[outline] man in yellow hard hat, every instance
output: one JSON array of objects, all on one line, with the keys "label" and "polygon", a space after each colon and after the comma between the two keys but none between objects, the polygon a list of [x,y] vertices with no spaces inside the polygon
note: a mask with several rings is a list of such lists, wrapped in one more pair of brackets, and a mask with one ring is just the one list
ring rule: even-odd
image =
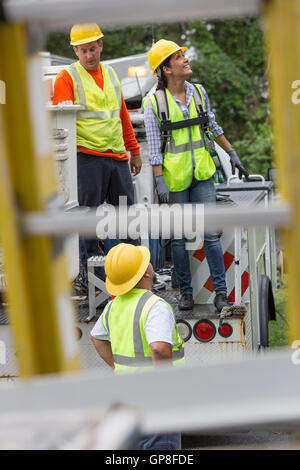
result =
[{"label": "man in yellow hard hat", "polygon": [[[172,308],[163,300],[151,292],[154,275],[154,271],[150,261],[150,251],[145,247],[121,243],[110,250],[105,260],[106,282],[107,289],[115,298],[106,307],[91,332],[91,338],[98,353],[105,362],[117,373],[128,373],[143,369],[148,369],[166,361],[174,365],[184,364],[184,344],[178,332]],[[170,434],[156,435],[144,437],[139,444],[140,449],[155,449],[176,450],[181,448],[181,437],[179,432]]]},{"label": "man in yellow hard hat", "polygon": [[[77,24],[72,27],[70,34],[70,42],[79,61],[70,65],[58,75],[55,82],[53,104],[56,105],[60,103],[70,104],[75,102],[84,108],[77,113],[76,129],[77,139],[77,153],[78,201],[81,206],[97,207],[105,201],[113,205],[119,205],[119,196],[126,196],[128,205],[134,204],[134,191],[130,169],[134,176],[140,172],[142,164],[139,148],[122,93],[118,77],[112,67],[102,64],[100,60],[103,49],[103,34],[97,24]],[[86,260],[91,256],[100,254],[97,240],[80,240],[80,256],[81,260],[86,272]],[[127,150],[131,153],[129,170]]]},{"label": "man in yellow hard hat", "polygon": [[[222,129],[215,121],[215,116],[211,111],[208,97],[202,85],[188,83],[192,73],[189,61],[184,54],[186,47],[181,47],[173,41],[162,39],[153,45],[149,53],[149,63],[153,72],[158,78],[158,85],[155,94],[151,96],[145,107],[145,124],[149,149],[150,163],[153,168],[157,190],[160,201],[174,203],[201,203],[215,205],[216,199],[213,176],[216,170],[214,162],[210,154],[214,149],[214,140],[228,153],[231,163],[233,175],[238,168],[240,179],[244,174],[248,179],[248,174],[226,138]],[[217,310],[221,311],[223,307],[228,306],[224,264],[222,248],[217,233],[206,233],[204,237],[204,247],[216,296],[214,302]],[[185,249],[185,240],[172,239],[171,244],[172,258],[180,290],[179,307],[182,311],[193,309],[193,293],[188,253]]]}]

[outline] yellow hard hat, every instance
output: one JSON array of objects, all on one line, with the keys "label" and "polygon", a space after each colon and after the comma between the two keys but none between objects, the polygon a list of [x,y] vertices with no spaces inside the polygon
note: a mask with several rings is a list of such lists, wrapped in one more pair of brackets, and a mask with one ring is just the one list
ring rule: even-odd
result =
[{"label": "yellow hard hat", "polygon": [[103,37],[104,36],[100,29],[98,25],[94,23],[87,24],[76,24],[71,28],[70,35],[70,44],[75,46],[95,41]]},{"label": "yellow hard hat", "polygon": [[149,249],[143,246],[136,246],[124,243],[120,243],[112,248],[108,253],[105,261],[106,283],[106,287],[109,293],[115,296],[122,295],[130,291],[142,278],[148,267],[150,262],[150,253]]},{"label": "yellow hard hat", "polygon": [[178,46],[175,42],[162,39],[153,45],[149,52],[148,56],[149,64],[155,76],[157,73],[157,69],[164,61],[166,59],[173,54],[178,51],[184,52],[188,47],[182,47]]}]

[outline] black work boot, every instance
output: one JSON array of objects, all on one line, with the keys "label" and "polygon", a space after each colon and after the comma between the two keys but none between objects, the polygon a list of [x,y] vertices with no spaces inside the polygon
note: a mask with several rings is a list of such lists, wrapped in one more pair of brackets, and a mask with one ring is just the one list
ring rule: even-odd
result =
[{"label": "black work boot", "polygon": [[180,296],[178,306],[180,310],[191,310],[193,309],[194,303],[192,294],[188,293],[182,293]]},{"label": "black work boot", "polygon": [[230,305],[228,302],[227,295],[223,293],[216,293],[215,299],[214,300],[214,304],[219,313],[222,309],[224,307],[229,307]]}]

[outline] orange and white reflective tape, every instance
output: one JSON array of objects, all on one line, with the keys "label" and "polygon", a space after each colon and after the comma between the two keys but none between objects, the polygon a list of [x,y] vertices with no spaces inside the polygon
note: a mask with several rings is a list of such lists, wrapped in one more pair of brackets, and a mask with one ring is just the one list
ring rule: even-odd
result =
[{"label": "orange and white reflective tape", "polygon": [[[191,257],[191,265],[192,281],[195,303],[199,303],[204,304],[213,302],[214,294],[214,288],[206,259],[204,247],[202,246],[193,253]],[[235,278],[234,235],[231,229],[223,232],[221,240],[224,256],[224,263],[226,275],[226,279],[228,298],[230,302],[235,302]],[[241,263],[241,294],[242,300],[246,300],[248,295],[249,279],[248,267],[247,250],[242,248]]]}]

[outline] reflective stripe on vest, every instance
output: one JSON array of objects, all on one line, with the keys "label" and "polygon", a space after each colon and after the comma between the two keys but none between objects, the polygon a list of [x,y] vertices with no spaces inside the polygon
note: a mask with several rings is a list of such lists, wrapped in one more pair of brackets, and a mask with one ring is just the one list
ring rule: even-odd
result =
[{"label": "reflective stripe on vest", "polygon": [[77,145],[101,152],[111,150],[115,153],[122,153],[126,152],[124,144],[122,123],[120,117],[120,113],[122,102],[122,98],[120,84],[116,74],[111,67],[100,64],[102,71],[104,84],[103,89],[99,88],[94,79],[78,62],[69,65],[68,70],[72,78],[74,90],[74,98],[84,109],[77,112],[76,128],[77,134]]},{"label": "reflective stripe on vest", "polygon": [[[175,144],[174,140],[171,140],[168,145],[168,150],[169,148],[170,153],[175,154],[179,154],[181,153],[190,151],[191,147],[191,143],[190,142],[185,144],[175,145]],[[201,140],[192,142],[192,145],[193,149],[198,149],[204,147],[204,144],[202,138]]]},{"label": "reflective stripe on vest", "polygon": [[[69,68],[76,82],[78,92],[79,100],[79,104],[87,109],[86,95],[85,94],[84,89],[81,78],[76,68],[75,63],[72,63]],[[110,111],[110,118],[120,117],[121,99],[121,95],[119,87],[119,83],[118,83],[114,74],[111,67],[107,67],[108,72],[116,93],[119,109]],[[82,111],[77,111],[77,118],[82,119],[105,119],[108,117],[106,112],[96,111]]]},{"label": "reflective stripe on vest", "polygon": [[[157,110],[160,120],[165,120],[163,119],[169,120],[169,108],[166,94],[165,90],[160,89],[155,92],[155,97],[157,102],[158,108]],[[169,140],[168,147],[171,153],[177,154],[191,150],[191,134],[190,137],[190,142],[185,144],[175,145],[173,138]],[[203,96],[200,87],[199,90],[200,96],[197,92],[194,85],[193,97],[197,106],[201,107],[205,111],[205,104]],[[205,144],[202,136],[199,141],[192,141],[192,148],[202,148]],[[202,101],[200,98],[201,95]]]},{"label": "reflective stripe on vest", "polygon": [[[209,153],[205,147],[202,131],[199,125],[192,125],[194,126],[178,129],[173,129],[169,134],[162,166],[164,178],[171,192],[183,191],[188,188],[192,182],[193,176],[198,180],[208,180],[215,172],[215,165]],[[172,123],[184,121],[184,115],[168,89],[164,90],[159,90],[150,98],[156,115],[160,124],[164,112],[166,116]],[[194,95],[189,106],[189,119],[193,119],[198,117],[197,106],[200,102],[200,98],[196,90],[194,90]],[[200,86],[196,85],[201,97],[201,106],[205,111],[205,104],[203,95]]]},{"label": "reflective stripe on vest", "polygon": [[[129,367],[145,367],[153,366],[152,357],[150,356],[145,356],[144,347],[140,329],[140,322],[144,307],[147,306],[147,314],[153,305],[159,300],[164,300],[159,298],[150,291],[142,292],[135,309],[133,321],[133,335],[134,357],[127,356],[113,353],[114,362],[117,365]],[[184,358],[184,348],[182,340],[172,348],[172,356],[173,362]],[[109,323],[111,309],[113,302],[111,302],[103,313],[103,324],[110,336],[111,334]],[[178,331],[175,323],[176,333]]]}]

